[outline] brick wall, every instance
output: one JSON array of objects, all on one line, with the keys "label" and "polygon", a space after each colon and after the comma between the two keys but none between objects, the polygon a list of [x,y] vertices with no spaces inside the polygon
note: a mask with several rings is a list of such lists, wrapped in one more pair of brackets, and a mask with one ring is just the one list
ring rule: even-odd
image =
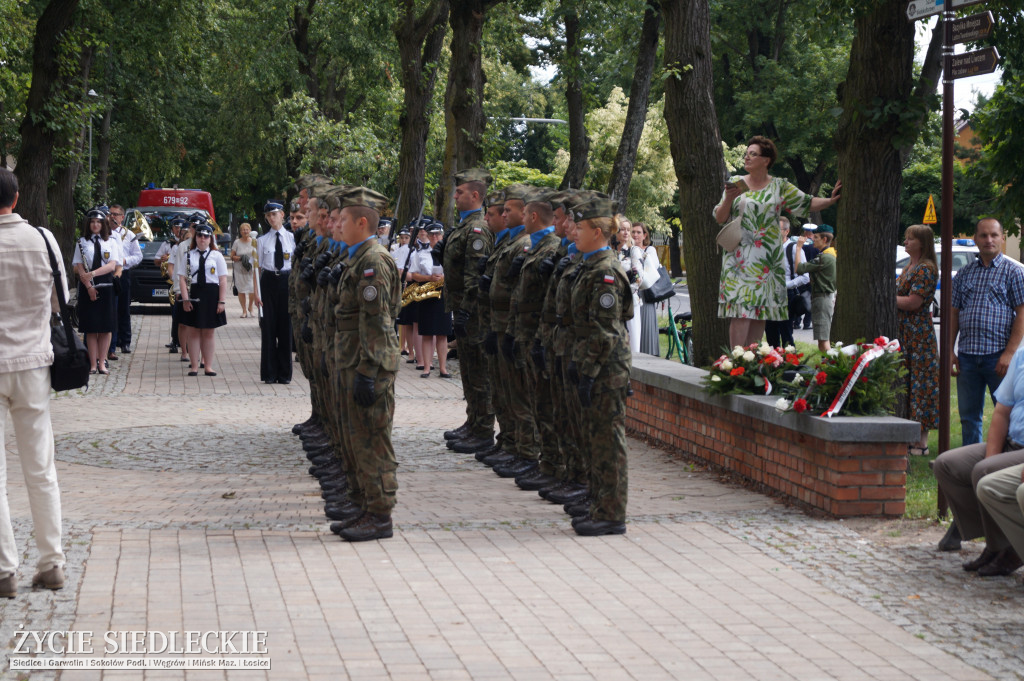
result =
[{"label": "brick wall", "polygon": [[829,419],[776,411],[772,397],[736,396],[719,397],[706,395],[699,384],[704,371],[651,357],[635,355],[631,379],[634,395],[627,400],[627,428],[634,434],[698,458],[776,492],[801,505],[818,509],[835,516],[900,516],[904,513],[907,457],[907,445],[919,437],[918,423],[890,417],[836,417]]}]

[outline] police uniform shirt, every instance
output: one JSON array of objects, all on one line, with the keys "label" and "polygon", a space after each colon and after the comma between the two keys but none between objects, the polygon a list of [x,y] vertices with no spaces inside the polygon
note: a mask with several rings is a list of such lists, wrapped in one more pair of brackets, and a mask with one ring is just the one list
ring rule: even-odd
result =
[{"label": "police uniform shirt", "polygon": [[123,259],[122,264],[124,270],[128,270],[139,264],[143,258],[142,250],[139,244],[137,235],[124,227],[121,226],[112,231],[112,238],[116,237],[121,245]]},{"label": "police uniform shirt", "polygon": [[434,272],[433,268],[435,267],[430,246],[416,251],[412,254],[412,258],[410,264],[409,271],[416,274],[427,276],[432,276]]},{"label": "police uniform shirt", "polygon": [[271,229],[268,233],[258,238],[256,251],[260,268],[265,271],[276,272],[274,255],[279,233],[283,252],[283,266],[280,272],[289,272],[292,267],[292,259],[295,248],[294,234],[283,229],[277,230]]},{"label": "police uniform shirt", "polygon": [[[94,254],[94,243],[91,237],[82,237],[79,241],[78,247],[75,247],[71,265],[83,264],[87,271],[91,270]],[[119,240],[112,235],[108,240],[100,239],[101,266],[113,261],[120,263],[123,258]],[[84,262],[82,255],[84,249]]]},{"label": "police uniform shirt", "polygon": [[[206,272],[206,284],[215,284],[219,283],[219,277],[228,275],[228,271],[224,257],[220,251],[209,249],[207,255],[204,265]],[[190,285],[198,282],[198,269],[201,252],[197,249],[193,249],[188,252],[189,264],[189,271],[191,275]],[[181,275],[185,276],[185,270],[181,270]]]}]

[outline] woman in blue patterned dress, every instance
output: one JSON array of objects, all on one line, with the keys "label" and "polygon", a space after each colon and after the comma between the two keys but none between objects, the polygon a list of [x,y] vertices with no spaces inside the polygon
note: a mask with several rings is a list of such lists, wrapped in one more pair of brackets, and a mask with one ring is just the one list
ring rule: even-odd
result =
[{"label": "woman in blue patterned dress", "polygon": [[897,313],[898,335],[907,370],[906,383],[908,407],[907,418],[921,423],[921,437],[917,445],[909,448],[911,455],[928,455],[928,431],[938,427],[938,413],[939,403],[938,380],[939,374],[938,349],[931,312],[938,277],[934,243],[934,233],[928,225],[912,225],[906,229],[904,246],[910,259],[897,280]]},{"label": "woman in blue patterned dress", "polygon": [[723,254],[718,317],[730,319],[730,346],[747,346],[761,340],[767,320],[782,321],[789,318],[783,259],[783,242],[778,220],[786,209],[796,216],[806,216],[809,212],[825,210],[839,200],[841,182],[837,182],[830,198],[811,197],[787,181],[767,174],[777,158],[776,146],[766,137],[756,136],[750,139],[744,158],[744,168],[748,175],[730,177],[720,202],[714,209],[715,220],[720,224],[741,215],[742,240],[736,249]]}]

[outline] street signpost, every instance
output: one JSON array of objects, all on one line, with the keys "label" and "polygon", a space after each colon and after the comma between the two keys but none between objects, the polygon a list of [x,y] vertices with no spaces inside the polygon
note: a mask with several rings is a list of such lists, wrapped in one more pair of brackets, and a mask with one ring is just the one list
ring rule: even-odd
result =
[{"label": "street signpost", "polygon": [[985,0],[952,0],[948,3],[943,0],[912,0],[907,7],[906,13],[908,20],[912,21],[941,13],[945,11],[949,11],[983,2]]},{"label": "street signpost", "polygon": [[981,40],[989,36],[994,25],[994,20],[991,11],[987,11],[957,19],[952,24],[953,42],[957,44]]},{"label": "street signpost", "polygon": [[955,79],[991,73],[994,71],[999,61],[998,51],[992,47],[951,56],[949,78]]},{"label": "street signpost", "polygon": [[[942,188],[941,244],[942,252],[951,253],[953,222],[954,83],[956,79],[994,71],[999,59],[998,53],[993,47],[958,55],[954,54],[954,43],[976,40],[989,34],[993,23],[991,13],[987,12],[956,20],[954,10],[979,3],[984,0],[910,0],[905,13],[910,21],[942,13],[943,44],[942,48],[943,64]],[[951,321],[952,258],[944,258],[940,264],[940,328],[939,417],[938,449],[940,453],[949,450],[950,402],[953,344]],[[946,501],[940,488],[938,502],[939,514],[944,516],[947,506]],[[927,207],[933,209],[931,198]]]}]

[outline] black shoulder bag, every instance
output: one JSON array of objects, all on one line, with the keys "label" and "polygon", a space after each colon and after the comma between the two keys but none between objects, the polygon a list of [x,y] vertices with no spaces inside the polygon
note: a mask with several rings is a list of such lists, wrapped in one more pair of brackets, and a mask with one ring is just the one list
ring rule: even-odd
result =
[{"label": "black shoulder bag", "polygon": [[659,278],[651,287],[640,292],[644,302],[651,304],[665,300],[675,295],[673,282],[668,272],[664,266],[659,265],[658,270]]},{"label": "black shoulder bag", "polygon": [[51,369],[51,388],[56,391],[64,391],[88,387],[90,367],[88,352],[82,341],[72,329],[68,307],[65,299],[63,282],[54,253],[42,229],[36,227],[44,241],[48,252],[56,291],[60,305],[60,324],[51,323],[51,341],[54,357]]}]

